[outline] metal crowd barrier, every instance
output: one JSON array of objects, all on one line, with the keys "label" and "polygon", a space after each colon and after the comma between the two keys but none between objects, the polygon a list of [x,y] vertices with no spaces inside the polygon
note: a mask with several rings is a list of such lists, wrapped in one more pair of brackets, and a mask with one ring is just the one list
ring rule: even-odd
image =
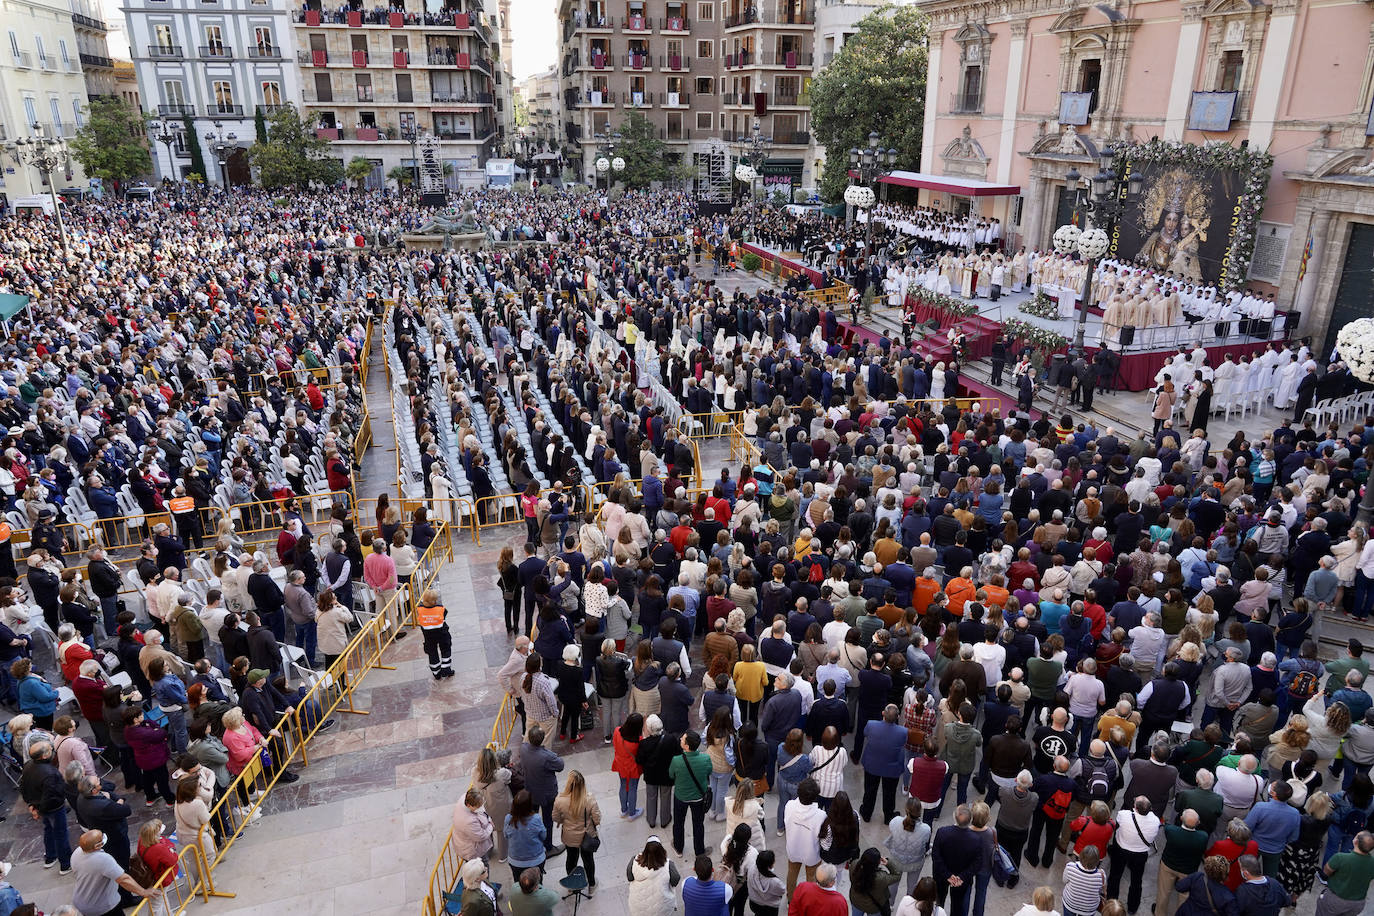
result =
[{"label": "metal crowd barrier", "polygon": [[[453,849],[453,833],[450,827],[428,879],[426,893],[422,903],[422,916],[447,916],[446,895],[451,892],[455,885],[464,861]],[[510,746],[517,718],[516,704],[508,693],[503,699],[486,746],[495,750],[501,750]]]},{"label": "metal crowd barrier", "polygon": [[[287,767],[295,762],[308,767],[308,747],[324,722],[336,712],[366,715],[369,711],[355,707],[353,694],[371,670],[393,670],[381,660],[402,626],[414,626],[414,609],[421,594],[436,581],[443,566],[453,558],[450,527],[440,524],[436,538],[420,560],[408,588],[402,588],[357,632],[343,653],[326,672],[317,675],[305,697],[295,703],[293,711],[280,717],[274,730],[280,734],[269,738],[270,766],[254,756],[211,808],[209,822],[200,828],[194,840],[179,838],[188,845],[178,855],[178,868],[188,859],[197,866],[184,894],[169,912],[182,914],[197,894],[207,901],[210,896],[231,897],[235,894],[215,889],[214,873],[243,833],[255,813],[261,809]],[[136,916],[147,916],[155,911],[147,898],[133,911]],[[221,843],[214,845],[212,824],[220,825]],[[214,849],[213,854],[197,855],[195,849]],[[166,879],[169,869],[158,880]]]}]

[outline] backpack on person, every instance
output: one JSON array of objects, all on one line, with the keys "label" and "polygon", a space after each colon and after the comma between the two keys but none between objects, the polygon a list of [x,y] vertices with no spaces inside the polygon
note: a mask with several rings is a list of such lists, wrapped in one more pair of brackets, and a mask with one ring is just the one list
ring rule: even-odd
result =
[{"label": "backpack on person", "polygon": [[1058,789],[1043,803],[1041,810],[1051,820],[1063,820],[1066,816],[1072,801],[1072,795],[1068,790]]},{"label": "backpack on person", "polygon": [[1311,784],[1319,775],[1315,769],[1304,778],[1300,777],[1295,774],[1285,780],[1292,790],[1292,794],[1287,803],[1295,808],[1301,810],[1309,794],[1309,788]]},{"label": "backpack on person", "polygon": [[1111,775],[1109,770],[1105,765],[1097,766],[1090,763],[1085,759],[1083,771],[1080,776],[1080,785],[1090,800],[1106,800],[1111,792]]},{"label": "backpack on person", "polygon": [[1316,695],[1319,688],[1319,679],[1317,674],[1305,669],[1299,671],[1288,685],[1288,691],[1291,697],[1305,701]]}]

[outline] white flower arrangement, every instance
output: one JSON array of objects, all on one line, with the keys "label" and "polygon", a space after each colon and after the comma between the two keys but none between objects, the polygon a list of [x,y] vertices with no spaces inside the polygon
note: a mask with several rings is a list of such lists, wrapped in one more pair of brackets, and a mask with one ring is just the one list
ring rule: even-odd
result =
[{"label": "white flower arrangement", "polygon": [[1352,374],[1363,381],[1374,383],[1374,319],[1362,318],[1346,324],[1337,334],[1336,347],[1341,359],[1345,361]]}]

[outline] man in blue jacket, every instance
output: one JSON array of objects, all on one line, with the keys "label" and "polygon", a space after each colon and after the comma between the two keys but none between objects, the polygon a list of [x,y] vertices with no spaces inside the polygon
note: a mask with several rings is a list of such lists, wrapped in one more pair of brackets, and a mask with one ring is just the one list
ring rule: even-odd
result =
[{"label": "man in blue jacket", "polygon": [[564,769],[564,761],[554,752],[543,746],[546,737],[542,728],[536,725],[530,729],[526,737],[526,744],[519,754],[519,766],[532,801],[539,809],[546,828],[545,841],[547,855],[554,855],[562,851],[562,847],[553,848],[551,841],[553,826],[553,806],[559,791],[557,774]]},{"label": "man in blue jacket", "polygon": [[883,797],[883,822],[888,824],[896,815],[896,788],[905,764],[904,750],[908,735],[906,728],[899,723],[899,709],[894,703],[884,707],[881,718],[867,722],[864,727],[865,739],[860,763],[864,770],[864,790],[860,813],[865,823],[871,820],[880,784]]},{"label": "man in blue jacket", "polygon": [[774,693],[764,701],[759,720],[759,727],[768,747],[768,759],[767,778],[769,786],[774,783],[774,772],[778,755],[778,747],[784,740],[791,729],[798,726],[803,714],[803,698],[800,692],[794,688],[795,678],[791,673],[783,672],[774,677]]},{"label": "man in blue jacket", "polygon": [[1259,849],[1264,873],[1272,875],[1278,873],[1282,855],[1287,845],[1298,840],[1301,826],[1301,812],[1288,804],[1293,790],[1286,782],[1276,781],[1270,785],[1268,799],[1255,805],[1246,816],[1245,820]]}]

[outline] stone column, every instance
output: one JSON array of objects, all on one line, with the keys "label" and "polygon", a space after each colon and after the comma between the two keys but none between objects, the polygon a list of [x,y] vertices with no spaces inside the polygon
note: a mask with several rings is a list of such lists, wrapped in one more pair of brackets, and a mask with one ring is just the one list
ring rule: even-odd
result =
[{"label": "stone column", "polygon": [[935,130],[940,90],[940,71],[942,52],[945,36],[944,29],[930,32],[927,71],[927,91],[925,103],[920,170],[927,173],[937,173]]},{"label": "stone column", "polygon": [[1024,243],[1029,250],[1042,249],[1044,234],[1045,195],[1049,192],[1049,183],[1037,167],[1031,172],[1029,190],[1023,209],[1021,230]]},{"label": "stone column", "polygon": [[1022,83],[1025,42],[1028,29],[1028,20],[1018,20],[1011,23],[1011,41],[1008,50],[1006,84],[1002,105],[1000,136],[997,154],[996,181],[1002,184],[1009,184],[1015,154],[1016,128],[1019,92]]},{"label": "stone column", "polygon": [[1201,16],[1204,4],[1198,2],[1184,3],[1182,9],[1183,23],[1180,29],[1163,134],[1165,140],[1181,140],[1185,128],[1202,32]]},{"label": "stone column", "polygon": [[[1307,331],[1311,324],[1308,315],[1321,276],[1320,265],[1326,256],[1326,239],[1331,230],[1331,210],[1320,209],[1314,211],[1307,231],[1312,233],[1312,256],[1307,259],[1307,272],[1303,276],[1303,280],[1293,292],[1293,310],[1298,313],[1297,327]],[[1298,249],[1298,265],[1303,261],[1302,249]],[[1307,235],[1300,244],[1307,245]]]},{"label": "stone column", "polygon": [[1252,149],[1267,150],[1272,140],[1282,92],[1287,82],[1286,78],[1296,19],[1298,0],[1281,0],[1275,3],[1264,42],[1264,48],[1250,108],[1249,139]]}]

